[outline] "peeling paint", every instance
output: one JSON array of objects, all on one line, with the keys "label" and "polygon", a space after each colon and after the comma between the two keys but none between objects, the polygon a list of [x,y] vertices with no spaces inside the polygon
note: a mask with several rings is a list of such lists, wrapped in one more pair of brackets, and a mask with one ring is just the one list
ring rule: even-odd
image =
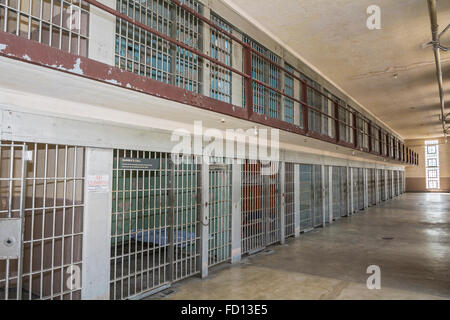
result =
[{"label": "peeling paint", "polygon": [[26,61],[31,61],[31,59],[26,53],[23,57],[23,59],[28,60]]},{"label": "peeling paint", "polygon": [[118,80],[112,79],[107,79],[104,81],[115,85],[120,85],[121,87],[122,83],[117,81]]},{"label": "peeling paint", "polygon": [[0,52],[4,51],[7,47],[7,45],[5,44],[0,44]]},{"label": "peeling paint", "polygon": [[126,85],[126,88],[132,88],[132,87],[128,82]]},{"label": "peeling paint", "polygon": [[72,69],[68,70],[68,71],[78,74],[83,75],[84,73],[80,66],[81,64],[81,59],[79,58],[77,58],[76,62],[73,67]]}]

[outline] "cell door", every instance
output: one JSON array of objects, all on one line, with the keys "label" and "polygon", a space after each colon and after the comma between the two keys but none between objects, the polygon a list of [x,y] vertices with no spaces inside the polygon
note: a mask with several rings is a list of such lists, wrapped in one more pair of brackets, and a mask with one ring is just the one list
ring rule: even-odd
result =
[{"label": "cell door", "polygon": [[285,229],[285,233],[286,237],[290,237],[295,235],[295,206],[294,183],[294,169],[295,165],[292,163],[286,163],[285,166],[285,224],[286,228]]},{"label": "cell door", "polygon": [[309,165],[301,164],[300,167],[300,230],[303,232],[307,232],[312,230],[314,226],[314,204],[313,173],[313,166]]},{"label": "cell door", "polygon": [[258,161],[250,160],[246,160],[242,166],[241,191],[242,206],[241,210],[242,214],[242,227],[241,231],[242,249],[242,253],[253,253],[261,250],[268,245],[281,241],[280,200],[280,180],[278,164],[274,163],[265,165]]},{"label": "cell door", "polygon": [[[199,273],[200,240],[199,223],[201,184],[200,180],[201,168],[200,159],[193,156],[182,156],[173,164],[170,154],[158,152],[125,150],[114,150],[111,241],[111,262],[110,299],[126,299],[135,297],[171,283]],[[140,162],[141,166],[132,166],[136,162]]]},{"label": "cell door", "polygon": [[362,168],[358,168],[358,210],[364,210],[364,169]]},{"label": "cell door", "polygon": [[382,169],[379,170],[379,174],[380,192],[380,197],[381,201],[386,201],[386,194],[385,173],[386,172]]},{"label": "cell door", "polygon": [[369,174],[368,172],[369,178],[368,185],[369,201],[369,205],[372,206],[376,205],[376,196],[375,173],[376,175],[375,169],[369,169]]},{"label": "cell door", "polygon": [[314,223],[314,227],[319,227],[323,226],[323,209],[322,180],[322,174],[320,165],[313,165],[313,191],[314,189],[313,197],[313,201]]},{"label": "cell door", "polygon": [[226,163],[226,159],[216,159],[209,166],[209,223],[208,227],[209,231],[209,259],[208,257],[209,267],[226,261],[231,260],[231,227],[232,205],[232,165]]},{"label": "cell door", "polygon": [[330,208],[329,197],[329,166],[325,166],[324,170],[325,174],[324,179],[324,187],[325,191],[324,193],[324,197],[323,201],[325,201],[325,223],[329,223]]},{"label": "cell door", "polygon": [[2,142],[0,148],[0,192],[1,196],[0,219],[0,300],[21,299],[25,300],[70,299],[81,299],[81,288],[83,220],[84,156],[84,148],[67,146],[32,143]]},{"label": "cell door", "polygon": [[332,206],[333,214],[333,219],[336,220],[340,218],[341,214],[341,184],[340,179],[341,181],[340,172],[340,167],[333,167],[332,170],[332,196],[333,208]]},{"label": "cell door", "polygon": [[340,167],[340,189],[341,193],[340,204],[341,202],[340,209],[340,213],[341,217],[345,217],[348,216],[348,201],[347,203],[348,195],[348,185],[347,172],[347,168],[345,167]]},{"label": "cell door", "polygon": [[387,187],[388,195],[388,199],[392,199],[393,198],[392,181],[392,172],[391,170],[387,170]]}]

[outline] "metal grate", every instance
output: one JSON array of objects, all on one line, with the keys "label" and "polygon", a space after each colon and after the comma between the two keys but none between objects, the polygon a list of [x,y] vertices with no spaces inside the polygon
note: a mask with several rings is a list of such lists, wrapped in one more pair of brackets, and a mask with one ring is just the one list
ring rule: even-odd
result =
[{"label": "metal grate", "polygon": [[392,182],[392,171],[390,170],[386,170],[387,172],[387,183],[388,199],[392,199],[393,197]]},{"label": "metal grate", "polygon": [[379,178],[379,183],[380,197],[380,201],[386,201],[385,184],[385,176],[383,168],[378,170]]},{"label": "metal grate", "polygon": [[[116,24],[115,65],[122,69],[166,83],[178,86],[194,92],[199,92],[200,81],[199,77],[200,62],[198,56],[182,48],[173,46],[168,42],[117,17]],[[117,10],[126,15],[188,45],[193,48],[198,49],[200,45],[199,41],[201,33],[200,23],[197,18],[167,0],[158,0],[143,2],[132,0],[117,0]],[[184,0],[183,2],[198,11],[200,10],[200,4],[192,0]]]},{"label": "metal grate", "polygon": [[292,163],[286,163],[285,166],[285,229],[285,233],[286,237],[290,237],[295,235],[295,205],[294,182],[294,169],[295,165]]},{"label": "metal grate", "polygon": [[314,217],[314,227],[321,227],[323,224],[323,208],[322,203],[323,199],[322,192],[322,174],[320,165],[313,165],[313,189],[314,195],[313,193]]},{"label": "metal grate", "polygon": [[329,223],[330,208],[329,197],[330,196],[329,191],[329,185],[330,181],[329,176],[329,166],[325,166],[324,169],[325,174],[324,179],[324,187],[323,185],[325,192],[324,191],[325,210],[325,223]]},{"label": "metal grate", "polygon": [[340,177],[340,167],[333,167],[332,170],[332,187],[333,215],[333,219],[336,220],[340,218],[341,216],[340,211],[341,213],[341,193],[340,188],[341,190]]},{"label": "metal grate", "polygon": [[267,246],[281,241],[280,216],[280,179],[277,165],[262,165],[259,161],[247,160],[242,166],[242,249],[242,253],[251,253],[259,250]]},{"label": "metal grate", "polygon": [[360,168],[358,168],[358,210],[364,210],[364,169]]},{"label": "metal grate", "polygon": [[226,159],[214,159],[214,163],[210,163],[209,178],[209,256],[208,265],[212,266],[231,259],[231,228],[232,206],[232,165],[227,163]]},{"label": "metal grate", "polygon": [[307,232],[313,229],[314,225],[314,214],[313,210],[314,206],[313,191],[313,178],[312,165],[301,164],[300,167],[300,230],[303,232]]},{"label": "metal grate", "polygon": [[[111,241],[111,279],[110,294],[112,299],[126,299],[152,290],[169,283],[198,273],[199,241],[199,210],[200,202],[198,198],[200,194],[199,166],[198,159],[193,157],[183,157],[179,164],[173,164],[168,153],[143,151],[115,150],[114,155],[112,228]],[[153,168],[144,170],[123,169],[120,162],[125,158],[153,159]]]},{"label": "metal grate", "polygon": [[368,172],[368,192],[369,202],[369,206],[375,206],[376,204],[376,192],[375,179],[376,169],[369,169]]},{"label": "metal grate", "polygon": [[32,143],[22,143],[2,141],[0,149],[1,165],[0,191],[1,195],[0,223],[6,219],[21,219],[22,242],[20,246],[21,252],[17,259],[0,259],[0,300],[17,299],[31,300],[38,299],[81,299],[81,289],[82,245],[84,170],[84,148],[62,145],[55,145]]},{"label": "metal grate", "polygon": [[[284,121],[288,122],[289,123],[294,123],[294,102],[293,100],[288,98],[289,97],[285,97],[284,100]],[[292,97],[294,96],[294,80],[289,74],[285,73],[285,88],[284,90],[286,94]],[[291,72],[293,73],[294,69],[288,65],[285,65],[286,69]]]},{"label": "metal grate", "polygon": [[[215,99],[229,103],[231,103],[232,89],[232,72],[218,66],[217,64],[211,63],[210,82],[210,96]],[[222,33],[211,27],[210,43],[211,41],[210,55],[214,58],[227,65],[227,66],[231,66],[232,62],[231,60],[232,54],[232,41]],[[211,21],[231,34],[233,28],[222,19],[211,13]]]},{"label": "metal grate", "polygon": [[57,48],[61,50],[86,57],[88,53],[89,6],[85,1],[71,0],[62,1],[60,0],[0,0],[0,31],[7,32]]},{"label": "metal grate", "polygon": [[[281,119],[281,95],[257,83],[253,83],[253,104],[254,112],[261,114],[264,114],[272,118]],[[252,75],[253,79],[263,82],[276,89],[281,90],[281,70],[258,55],[252,54]],[[244,42],[250,44],[252,48],[263,54],[277,64],[280,64],[281,58],[255,41],[244,35]]]},{"label": "metal grate", "polygon": [[242,167],[242,237],[242,253],[248,253],[266,246],[265,232],[266,224],[264,209],[264,191],[263,177],[261,174],[261,167],[260,163],[256,161],[246,160]]}]

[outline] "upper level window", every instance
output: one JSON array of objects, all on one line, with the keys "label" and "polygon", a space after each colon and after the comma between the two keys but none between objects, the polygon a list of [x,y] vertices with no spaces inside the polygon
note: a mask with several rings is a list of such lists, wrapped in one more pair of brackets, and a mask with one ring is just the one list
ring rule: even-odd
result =
[{"label": "upper level window", "polygon": [[42,43],[61,50],[86,57],[88,54],[88,35],[89,13],[89,4],[83,1],[73,0],[7,0],[0,0],[0,31],[7,32],[32,40]]},{"label": "upper level window", "polygon": [[[200,84],[199,76],[200,70],[200,62],[198,56],[185,49],[173,46],[169,42],[117,17],[116,26],[115,65],[125,70],[195,92],[199,92]],[[134,0],[117,0],[117,10],[153,28],[182,42],[195,49],[200,49],[201,26],[199,19],[167,0],[158,0],[142,2]],[[183,0],[184,3],[200,13],[201,7],[199,3],[193,0]]]},{"label": "upper level window", "polygon": [[[224,102],[231,103],[232,90],[231,86],[232,82],[232,72],[223,68],[218,66],[217,64],[211,63],[210,80],[210,95],[211,97]],[[215,59],[231,67],[232,47],[232,40],[221,33],[214,28],[211,28],[210,41],[210,56]],[[232,32],[232,27],[219,17],[211,13],[211,20],[226,31],[230,33]]]},{"label": "upper level window", "polygon": [[431,140],[425,142],[425,151],[426,173],[426,185],[427,189],[440,189],[440,182],[439,159],[439,146],[437,140]]},{"label": "upper level window", "polygon": [[[289,97],[285,97],[284,115],[284,119],[285,121],[290,123],[294,123],[294,102],[293,100],[288,98]],[[293,98],[294,94],[294,79],[287,73],[285,73],[285,93]],[[294,69],[290,65],[286,64],[285,67],[289,72],[294,73]]]},{"label": "upper level window", "polygon": [[[264,114],[272,118],[279,119],[281,118],[281,95],[255,82],[253,84],[253,111],[260,114]],[[252,54],[252,74],[254,79],[265,83],[278,90],[281,90],[281,73],[280,69],[258,55]],[[276,64],[280,64],[281,58],[255,41],[244,35],[244,42],[249,43],[251,47],[267,57]]]}]

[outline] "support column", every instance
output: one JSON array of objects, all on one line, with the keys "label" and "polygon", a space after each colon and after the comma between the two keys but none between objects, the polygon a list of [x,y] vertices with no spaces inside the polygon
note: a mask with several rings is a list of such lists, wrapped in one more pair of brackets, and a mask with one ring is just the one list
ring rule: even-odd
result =
[{"label": "support column", "polygon": [[323,220],[322,218],[323,224],[324,229],[326,225],[326,191],[325,184],[326,178],[325,173],[326,175],[325,166],[323,165],[321,165],[321,171],[322,189],[322,206]]},{"label": "support column", "polygon": [[385,201],[388,201],[388,170],[384,169],[383,172],[385,180],[384,178],[385,189],[384,187],[385,195]]},{"label": "support column", "polygon": [[375,172],[375,201],[377,206],[380,202],[380,195],[379,184],[379,180],[378,169],[375,168],[374,170]]},{"label": "support column", "polygon": [[300,236],[300,165],[295,163],[294,168],[294,230],[295,236],[296,238]]},{"label": "support column", "polygon": [[113,149],[85,148],[85,171],[84,194],[83,239],[82,259],[83,263],[82,270],[82,291],[81,296],[82,300],[108,300],[110,293],[110,262],[111,240],[111,234],[112,190],[113,156]]},{"label": "support column", "polygon": [[231,238],[232,244],[232,264],[240,262],[241,258],[241,199],[241,173],[242,167],[239,160],[235,160],[232,166],[232,225],[232,234]]},{"label": "support column", "polygon": [[350,168],[350,204],[349,203],[350,212],[352,215],[355,211],[354,204],[354,184],[355,186],[354,177],[354,169],[352,168]]},{"label": "support column", "polygon": [[202,161],[201,170],[201,199],[202,199],[200,211],[200,228],[201,254],[200,256],[201,260],[201,277],[205,279],[208,275],[208,266],[209,244],[209,180],[209,165],[206,161]]},{"label": "support column", "polygon": [[333,223],[333,191],[332,193],[333,187],[332,189],[333,183],[333,167],[331,166],[329,166],[328,174],[329,176],[329,222],[330,224]]},{"label": "support column", "polygon": [[286,205],[285,196],[285,162],[280,162],[279,172],[280,178],[280,231],[280,243],[283,244],[285,243],[285,237],[286,239],[285,232],[286,229],[285,224]]}]

